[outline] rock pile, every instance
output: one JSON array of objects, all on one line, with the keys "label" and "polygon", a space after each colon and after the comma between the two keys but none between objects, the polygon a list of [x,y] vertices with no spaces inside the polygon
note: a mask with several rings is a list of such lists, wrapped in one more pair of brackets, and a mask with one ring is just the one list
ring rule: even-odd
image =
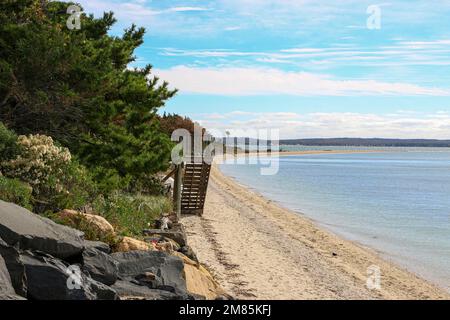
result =
[{"label": "rock pile", "polygon": [[[0,201],[0,300],[19,300],[23,299],[42,300],[96,300],[139,299],[161,300],[176,299],[215,299],[227,297],[206,269],[199,264],[193,252],[188,246],[182,226],[176,223],[171,224],[172,230],[146,230],[147,240],[143,241],[125,237],[115,250],[120,252],[111,253],[111,248],[105,243],[85,240],[82,232],[53,222],[14,204]],[[111,231],[100,218],[89,218]]]}]

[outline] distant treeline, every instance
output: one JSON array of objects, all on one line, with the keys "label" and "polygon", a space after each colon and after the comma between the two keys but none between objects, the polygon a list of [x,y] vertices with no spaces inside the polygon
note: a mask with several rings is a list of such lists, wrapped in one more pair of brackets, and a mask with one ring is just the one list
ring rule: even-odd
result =
[{"label": "distant treeline", "polygon": [[280,145],[294,145],[317,146],[362,146],[385,147],[450,147],[450,140],[421,139],[392,139],[370,138],[315,138],[313,139],[294,139],[280,140]]}]

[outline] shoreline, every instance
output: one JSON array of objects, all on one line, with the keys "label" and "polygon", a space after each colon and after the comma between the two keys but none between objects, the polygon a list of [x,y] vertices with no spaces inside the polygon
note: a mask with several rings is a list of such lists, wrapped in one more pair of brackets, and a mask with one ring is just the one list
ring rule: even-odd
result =
[{"label": "shoreline", "polygon": [[[181,219],[187,228],[189,242],[199,257],[210,269],[224,289],[239,299],[450,299],[450,294],[433,284],[387,260],[375,250],[338,236],[311,219],[283,207],[243,186],[221,173],[217,166],[212,166],[211,181],[203,217],[188,216]],[[368,276],[368,269],[372,266],[377,266],[381,272],[381,290],[369,290],[366,285]]]}]

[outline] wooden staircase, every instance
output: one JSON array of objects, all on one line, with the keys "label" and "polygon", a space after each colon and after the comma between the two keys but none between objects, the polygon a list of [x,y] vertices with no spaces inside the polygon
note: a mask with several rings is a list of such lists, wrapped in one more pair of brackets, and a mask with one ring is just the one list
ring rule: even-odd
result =
[{"label": "wooden staircase", "polygon": [[184,172],[182,180],[181,195],[181,214],[191,214],[202,215],[203,213],[209,178],[211,169],[211,165],[204,162],[196,163],[184,163]]}]

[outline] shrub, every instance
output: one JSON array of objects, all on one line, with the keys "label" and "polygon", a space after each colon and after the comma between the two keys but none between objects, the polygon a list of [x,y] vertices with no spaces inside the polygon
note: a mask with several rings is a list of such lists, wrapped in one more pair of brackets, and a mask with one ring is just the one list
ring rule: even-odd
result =
[{"label": "shrub", "polygon": [[19,136],[17,142],[20,147],[20,152],[15,159],[3,162],[3,168],[5,176],[18,179],[27,183],[33,188],[33,197],[34,211],[40,213],[47,211],[56,211],[67,208],[79,208],[85,205],[94,198],[96,189],[91,177],[85,168],[79,165],[77,161],[73,161],[69,150],[55,145],[52,138],[47,136],[39,135]]},{"label": "shrub", "polygon": [[33,187],[34,191],[38,194],[50,184],[54,184],[54,186],[59,192],[63,191],[63,186],[59,183],[62,175],[64,175],[64,167],[70,163],[71,159],[71,155],[68,149],[55,146],[52,138],[47,136],[39,135],[19,136],[17,142],[21,148],[21,152],[16,158],[3,163],[5,175],[19,179],[28,183]]},{"label": "shrub", "polygon": [[100,198],[95,201],[93,205],[94,211],[104,217],[115,226],[117,232],[123,235],[138,237],[142,235],[143,228],[154,224],[155,220],[159,218],[162,213],[168,212],[172,212],[172,205],[169,198],[162,196],[144,196],[140,195],[136,196],[126,195],[117,193],[112,196],[107,198]]},{"label": "shrub", "polygon": [[165,194],[165,189],[164,185],[161,181],[161,180],[154,176],[146,176],[145,179],[141,179],[138,181],[133,181],[133,183],[130,183],[129,190],[129,192],[134,193],[139,193],[148,195],[152,195],[156,196]]},{"label": "shrub", "polygon": [[0,199],[7,202],[11,202],[28,209],[32,210],[31,200],[32,194],[32,188],[28,185],[18,180],[14,179],[9,179],[0,175]]},{"label": "shrub", "polygon": [[[0,121],[0,164],[5,161],[11,160],[16,157],[19,152],[19,147],[17,144],[17,137],[14,132],[8,130]],[[1,171],[1,164],[0,169]]]},{"label": "shrub", "polygon": [[41,201],[40,209],[36,210],[38,212],[42,212],[47,210],[54,211],[59,211],[63,209],[79,209],[91,202],[96,198],[98,190],[96,184],[94,183],[90,174],[86,168],[82,166],[77,161],[73,161],[64,168],[64,173],[57,182],[64,187],[62,192],[57,190],[50,185],[46,192],[42,192],[46,198]]}]

